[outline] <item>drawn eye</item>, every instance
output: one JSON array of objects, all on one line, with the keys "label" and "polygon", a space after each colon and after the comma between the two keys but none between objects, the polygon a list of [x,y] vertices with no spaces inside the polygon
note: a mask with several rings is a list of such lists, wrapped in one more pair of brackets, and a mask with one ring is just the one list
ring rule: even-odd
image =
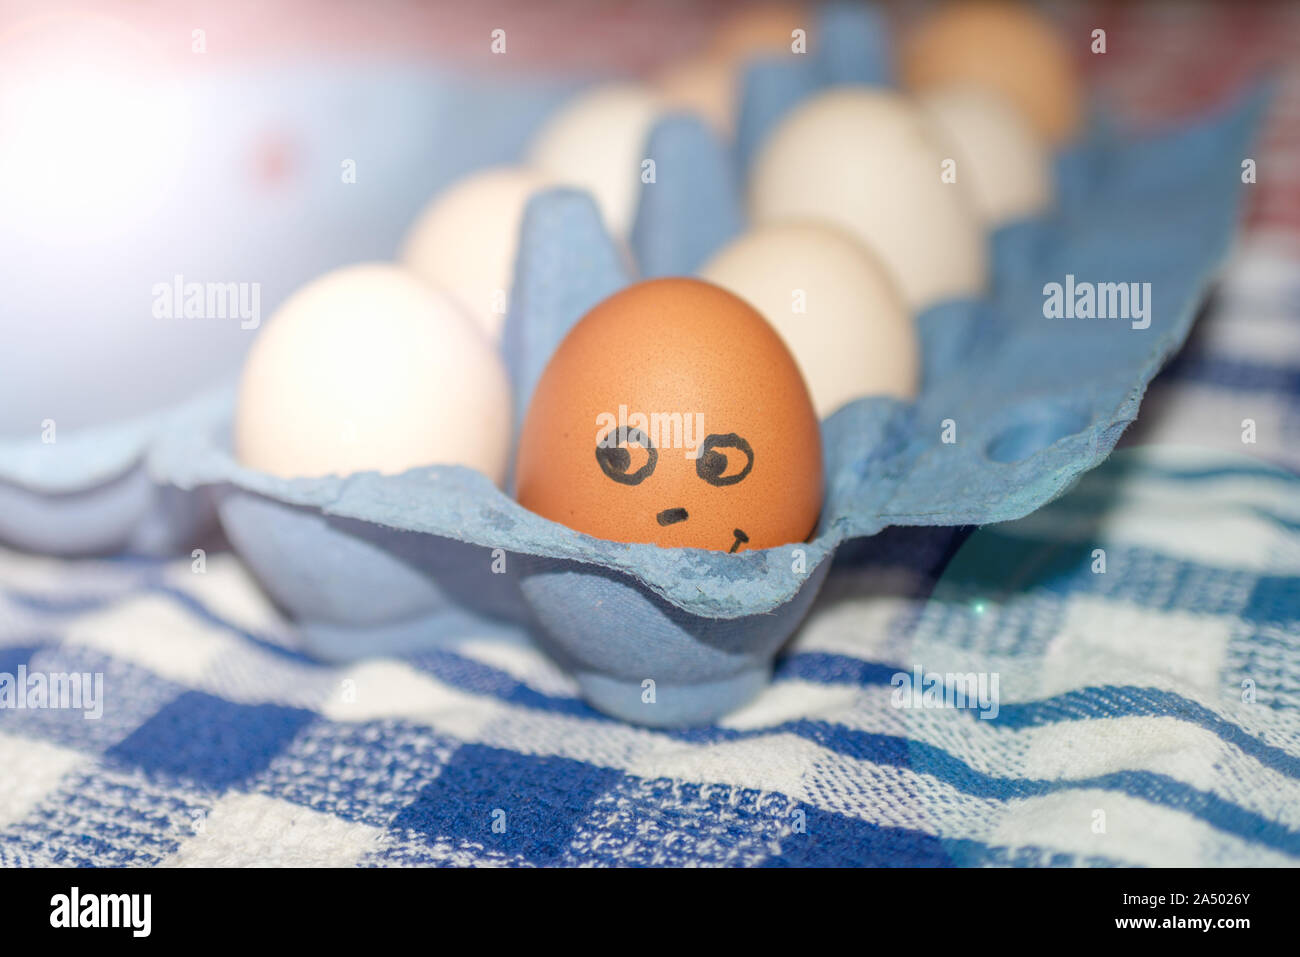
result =
[{"label": "drawn eye", "polygon": [[725,486],[737,484],[751,472],[754,462],[754,454],[750,444],[736,433],[711,434],[703,441],[696,465],[697,475],[712,486]]},{"label": "drawn eye", "polygon": [[[619,442],[618,430],[613,430],[598,442],[595,452],[597,460],[603,472],[611,479],[620,484],[629,485],[638,485],[652,474],[657,464],[658,453],[644,432],[633,427],[625,430],[623,442]],[[631,471],[634,453],[640,456],[640,450],[645,453],[645,461],[635,471]]]}]

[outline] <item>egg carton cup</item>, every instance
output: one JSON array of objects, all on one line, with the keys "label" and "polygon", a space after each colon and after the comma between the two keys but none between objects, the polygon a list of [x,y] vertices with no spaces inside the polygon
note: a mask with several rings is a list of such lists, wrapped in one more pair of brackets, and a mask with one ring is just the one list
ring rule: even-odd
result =
[{"label": "egg carton cup", "polygon": [[156,439],[178,423],[212,423],[228,408],[228,395],[212,390],[172,410],[137,417],[125,422],[67,432],[34,427],[29,436],[0,439],[0,541],[27,550],[60,555],[79,555],[124,552],[146,555],[165,555],[194,542],[213,523],[214,513],[209,494],[204,490],[187,491],[153,479],[145,463]]},{"label": "egg carton cup", "polygon": [[[400,474],[284,480],[243,468],[231,456],[227,414],[219,427],[174,429],[149,460],[153,476],[183,489],[212,489],[227,533],[271,594],[303,624],[308,647],[329,658],[431,646],[463,637],[466,629],[527,631],[575,677],[586,700],[608,714],[649,726],[707,723],[747,701],[768,681],[772,658],[806,614],[839,544],[892,526],[984,524],[1021,518],[1059,495],[1105,458],[1136,414],[1147,383],[1185,339],[1210,279],[1229,248],[1240,209],[1240,164],[1268,98],[1259,90],[1191,127],[1127,143],[1087,144],[1062,170],[1067,201],[1049,218],[1006,228],[994,240],[992,290],[984,300],[943,302],[917,317],[926,371],[916,402],[864,397],[823,421],[827,495],[818,529],[810,541],[737,554],[599,540],[532,514],[478,472],[458,467],[424,467]],[[633,279],[587,194],[561,189],[537,195],[527,209],[503,346],[520,414],[551,354],[582,314]],[[1045,318],[1043,286],[1071,275],[1081,282],[1150,282],[1150,320]]]}]

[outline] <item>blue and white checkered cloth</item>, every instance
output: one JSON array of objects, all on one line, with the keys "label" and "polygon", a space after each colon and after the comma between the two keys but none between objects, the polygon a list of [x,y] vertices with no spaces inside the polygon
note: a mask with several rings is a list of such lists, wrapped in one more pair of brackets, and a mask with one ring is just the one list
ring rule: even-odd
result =
[{"label": "blue and white checkered cloth", "polygon": [[[526,642],[470,633],[451,651],[343,665],[320,665],[294,652],[294,634],[230,553],[210,553],[200,574],[192,561],[65,561],[0,551],[0,697],[5,675],[103,674],[102,717],[74,709],[0,708],[0,865],[1213,865],[1300,864],[1300,478],[1300,287],[1297,257],[1254,249],[1227,278],[1187,352],[1155,384],[1129,444],[1058,502],[1021,521],[974,531],[895,529],[847,549],[764,695],[717,727],[668,733],[610,721],[584,705],[569,678]],[[997,678],[997,717],[958,707],[899,707],[898,676],[921,672]]]}]

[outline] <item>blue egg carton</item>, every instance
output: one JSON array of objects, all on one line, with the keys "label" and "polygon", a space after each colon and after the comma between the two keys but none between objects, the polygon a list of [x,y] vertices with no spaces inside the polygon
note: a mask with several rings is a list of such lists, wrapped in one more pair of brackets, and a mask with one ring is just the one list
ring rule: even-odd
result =
[{"label": "blue egg carton", "polygon": [[[601,541],[532,514],[476,471],[441,465],[402,473],[286,480],[241,467],[230,453],[233,388],[193,416],[172,418],[144,464],[154,484],[211,498],[228,536],[273,598],[297,621],[307,649],[330,660],[412,651],[479,633],[533,637],[569,671],[594,707],[630,721],[661,727],[709,722],[748,701],[767,682],[773,656],[803,619],[839,545],[894,525],[982,524],[1020,518],[1054,498],[1105,457],[1136,414],[1145,386],[1186,337],[1204,293],[1231,242],[1240,209],[1240,167],[1269,98],[1263,89],[1189,127],[1130,141],[1100,129],[1057,161],[1057,205],[1050,216],[1006,227],[993,237],[993,283],[985,299],[938,304],[917,317],[925,369],[921,393],[911,404],[877,397],[851,403],[823,422],[827,493],[819,526],[810,542],[736,554]],[[816,55],[753,65],[748,72],[737,145],[725,148],[697,119],[668,117],[650,134],[657,181],[644,186],[630,243],[643,276],[690,274],[745,225],[739,189],[755,143],[797,101],[831,83],[880,80],[889,75],[883,29],[870,10],[829,7]],[[568,189],[535,196],[526,214],[503,345],[519,423],[544,365],[573,324],[596,303],[635,279],[588,196]],[[1150,282],[1150,322],[1046,318],[1044,288],[1076,282]]]}]

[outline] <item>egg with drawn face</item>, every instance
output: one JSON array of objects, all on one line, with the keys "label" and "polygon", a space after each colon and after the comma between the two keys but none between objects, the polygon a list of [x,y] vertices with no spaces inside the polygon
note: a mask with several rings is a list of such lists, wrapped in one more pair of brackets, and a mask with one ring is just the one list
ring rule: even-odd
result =
[{"label": "egg with drawn face", "polygon": [[814,532],[823,501],[823,461],[818,419],[798,367],[778,333],[747,303],[716,285],[694,279],[672,278],[638,282],[603,301],[582,318],[564,339],[541,376],[526,414],[517,457],[516,487],[519,503],[540,515],[592,536],[618,541],[736,552],[804,541]]}]

